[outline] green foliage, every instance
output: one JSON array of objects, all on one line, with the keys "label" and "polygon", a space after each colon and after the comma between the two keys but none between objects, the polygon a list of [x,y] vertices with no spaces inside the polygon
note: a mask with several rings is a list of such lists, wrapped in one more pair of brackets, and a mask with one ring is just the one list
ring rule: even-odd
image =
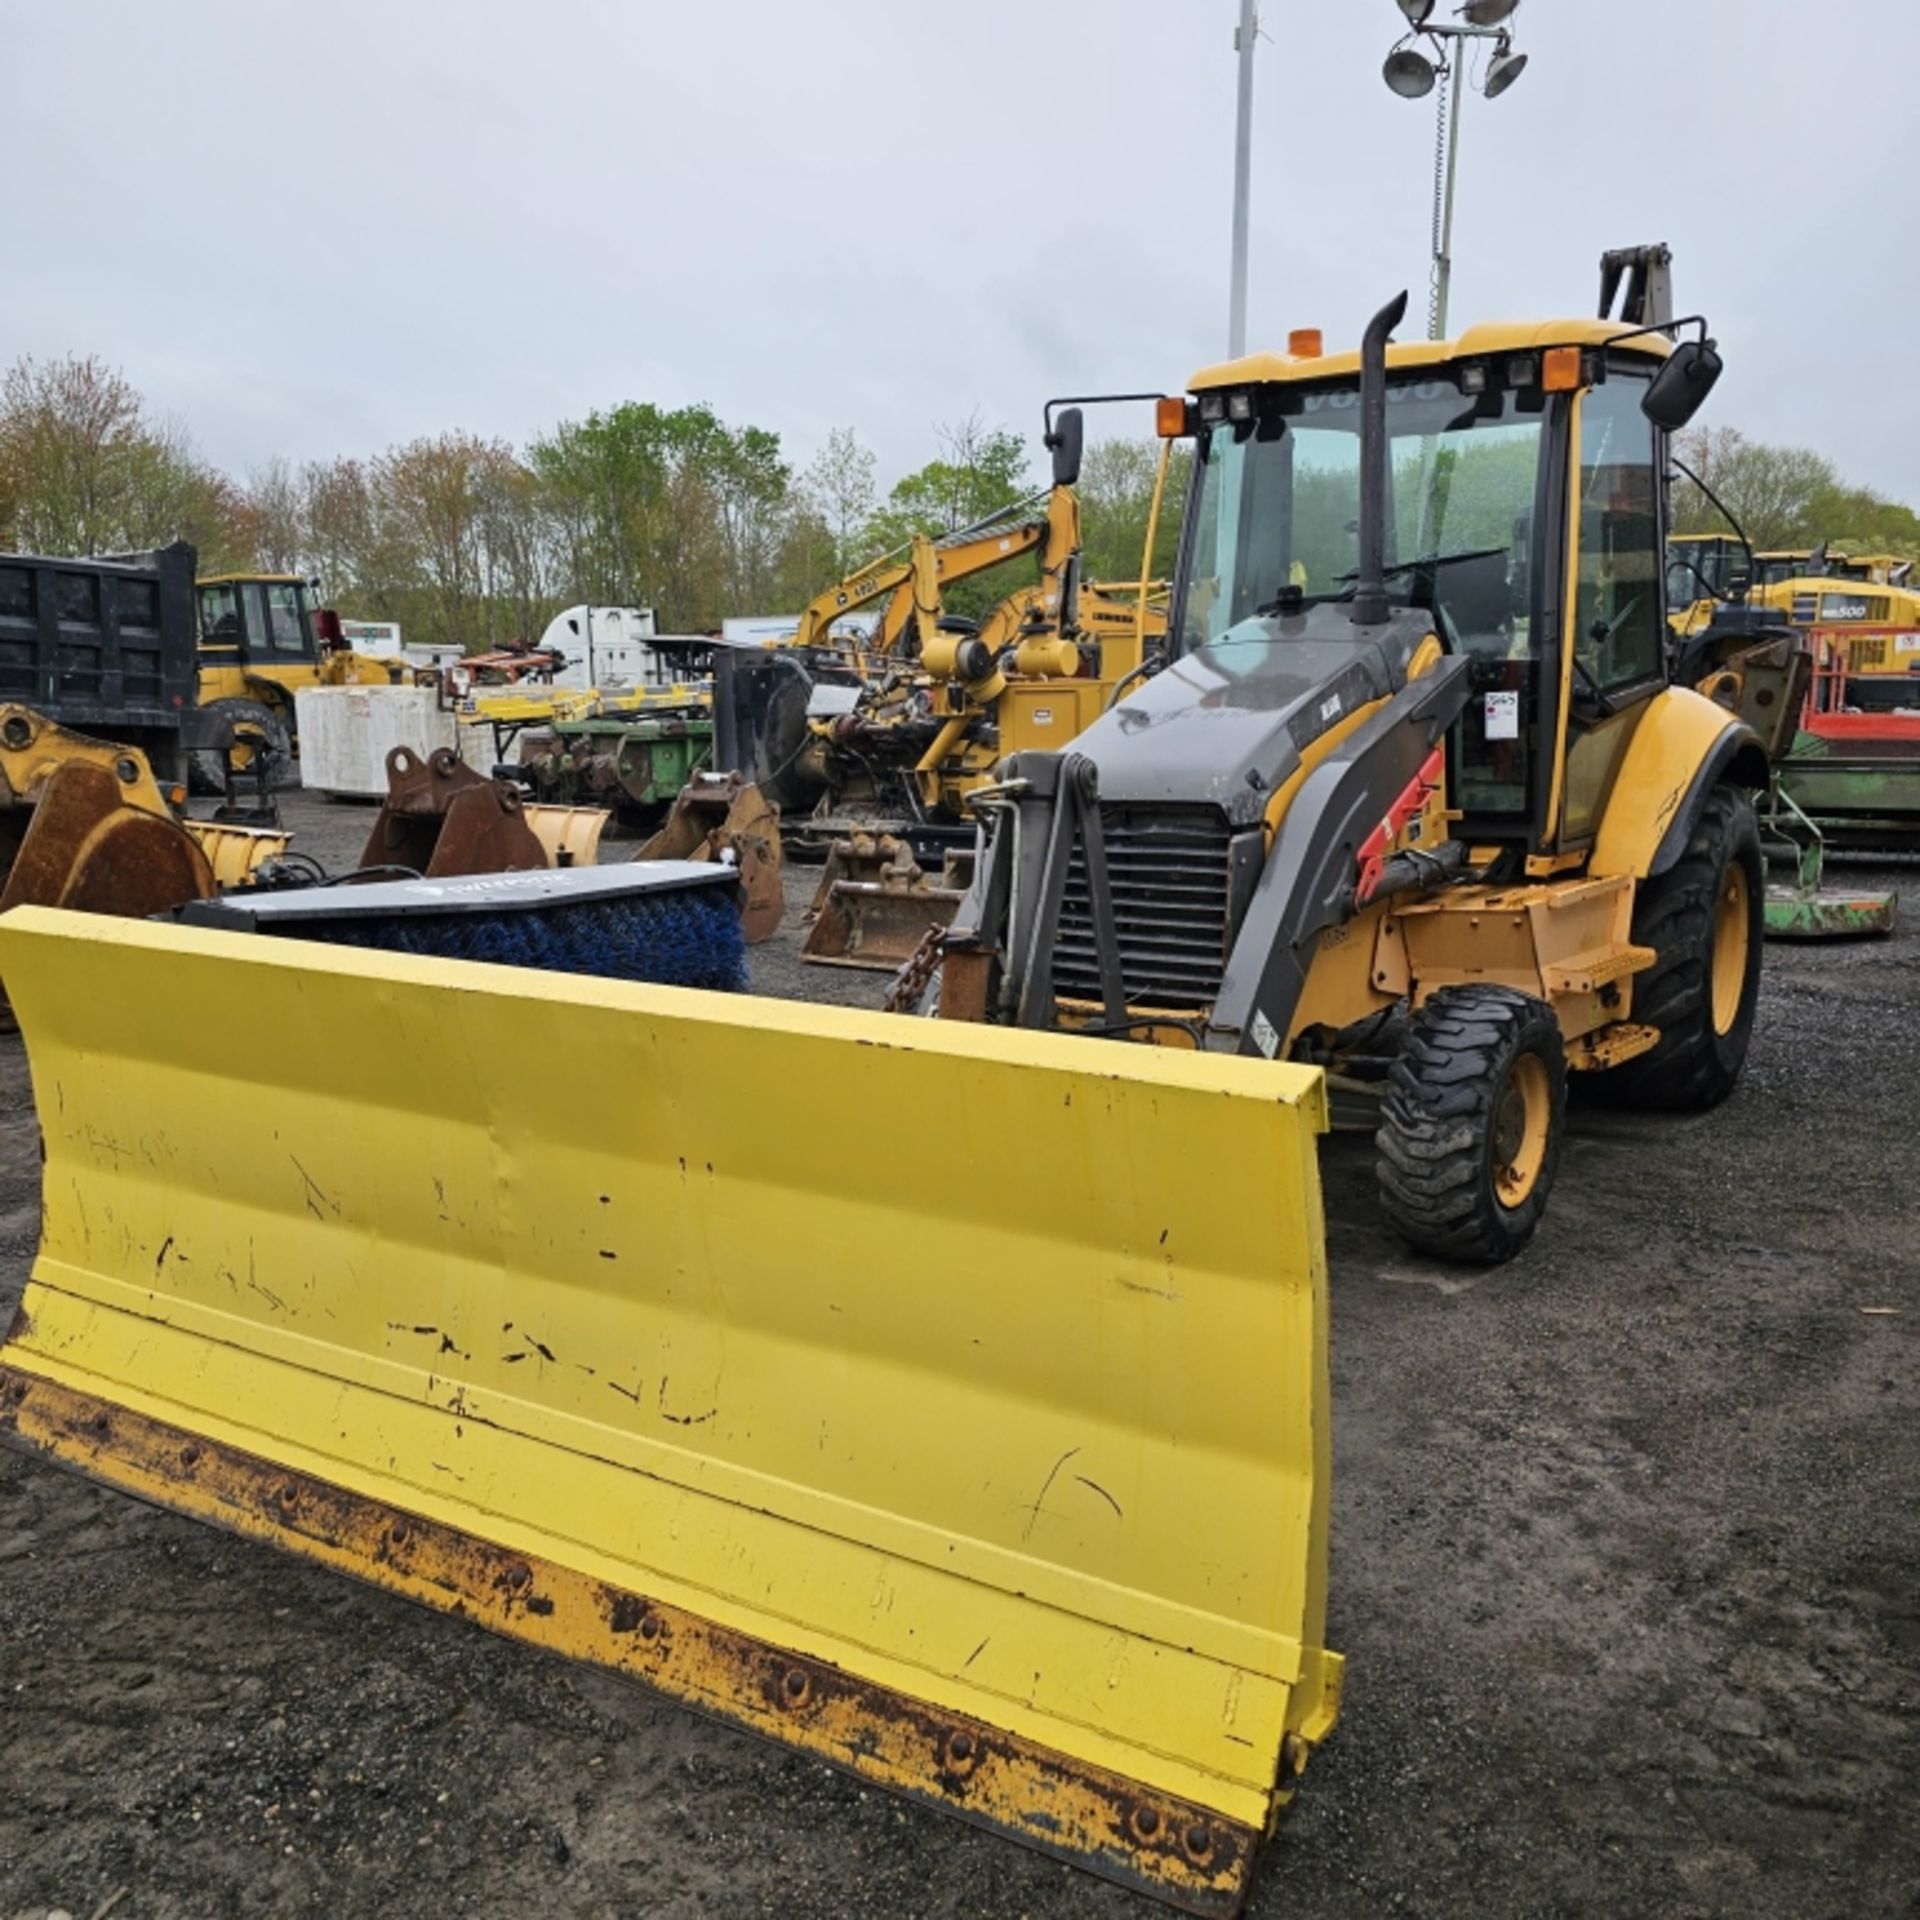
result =
[{"label": "green foliage", "polygon": [[[874,455],[860,444],[851,428],[835,428],[801,482],[795,516],[807,523],[802,539],[807,564],[818,569],[813,577],[815,588],[851,574],[864,558],[877,500]],[[811,588],[799,596],[802,601],[811,597]]]},{"label": "green foliage", "polygon": [[1410,447],[1395,460],[1395,540],[1390,559],[1410,559],[1423,552],[1461,553],[1484,548],[1507,548],[1514,541],[1516,517],[1531,511],[1540,446],[1539,436],[1530,429],[1483,428],[1474,435],[1438,445],[1432,454],[1432,472],[1423,492],[1422,477],[1429,457],[1423,447]]},{"label": "green foliage", "polygon": [[[1871,490],[1844,483],[1829,460],[1809,450],[1754,442],[1734,428],[1694,429],[1679,439],[1675,450],[1736,517],[1756,550],[1810,549],[1823,542],[1842,550],[1920,556],[1920,513]],[[1727,521],[1699,487],[1679,476],[1673,494],[1675,532],[1728,532]]]},{"label": "green foliage", "polygon": [[139,393],[117,372],[90,355],[45,362],[22,357],[0,378],[0,544],[15,550],[74,555],[152,548],[182,537],[194,542],[208,571],[221,567],[251,545],[241,498],[229,481],[201,461],[179,428],[149,419]]},{"label": "green foliage", "polygon": [[[1078,490],[1082,527],[1083,575],[1087,580],[1121,584],[1138,583],[1154,491],[1163,447],[1169,444],[1155,439],[1110,439],[1090,445],[1084,453]],[[1177,443],[1173,445],[1148,571],[1150,578],[1168,579],[1176,556],[1192,468],[1191,448]]]},{"label": "green foliage", "polygon": [[943,455],[901,479],[891,491],[886,506],[873,516],[866,533],[870,552],[889,551],[904,544],[917,532],[943,539],[1011,507],[1029,495],[1026,444],[1019,435],[1005,428],[986,429],[971,417],[955,426],[937,429]]},{"label": "green foliage", "polygon": [[[419,439],[370,458],[267,464],[238,485],[203,462],[180,427],[151,418],[138,391],[96,358],[20,359],[0,377],[0,548],[82,554],[194,541],[206,571],[253,568],[314,573],[342,612],[400,621],[411,639],[485,647],[539,634],[556,611],[577,603],[652,605],[663,631],[710,631],[726,614],[793,611],[819,590],[920,533],[942,539],[1036,499],[1026,440],[974,417],[935,430],[936,455],[878,497],[874,458],[849,427],[836,429],[803,475],[796,477],[772,431],[727,423],[708,405],[667,408],[636,400],[557,425],[523,450],[458,431]],[[1756,546],[1920,554],[1920,516],[1910,507],[1844,481],[1827,459],[1804,449],[1766,446],[1725,428],[1685,435],[1679,449],[1740,516]],[[1395,555],[1509,544],[1517,503],[1530,498],[1531,445],[1476,441],[1468,446],[1404,447],[1395,463]],[[1086,579],[1137,581],[1162,445],[1154,440],[1110,439],[1087,447],[1079,484]],[[1346,465],[1296,474],[1294,545],[1317,591],[1354,564],[1355,474]],[[1191,450],[1174,448],[1149,566],[1155,578],[1172,573],[1191,476]],[[975,618],[1035,577],[1031,554],[953,586],[948,609]],[[1674,490],[1678,530],[1721,531],[1722,519],[1684,480]]]}]

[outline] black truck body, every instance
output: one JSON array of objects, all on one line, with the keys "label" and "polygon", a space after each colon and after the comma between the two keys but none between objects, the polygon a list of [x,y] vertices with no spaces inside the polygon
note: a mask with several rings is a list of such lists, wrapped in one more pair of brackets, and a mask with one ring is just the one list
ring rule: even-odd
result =
[{"label": "black truck body", "polygon": [[163,786],[184,779],[187,751],[198,742],[195,584],[197,557],[193,546],[181,540],[154,552],[82,559],[0,554],[0,703],[22,704],[71,729],[142,749]]}]

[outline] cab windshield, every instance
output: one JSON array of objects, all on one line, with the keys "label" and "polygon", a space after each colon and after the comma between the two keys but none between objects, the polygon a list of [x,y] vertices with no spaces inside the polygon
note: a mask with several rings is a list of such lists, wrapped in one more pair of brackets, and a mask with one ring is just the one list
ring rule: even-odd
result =
[{"label": "cab windshield", "polygon": [[[1304,604],[1350,598],[1358,559],[1360,409],[1356,385],[1306,388],[1269,387],[1252,390],[1255,418],[1222,421],[1201,433],[1198,495],[1179,628],[1185,648],[1266,637],[1265,621],[1296,588]],[[1464,392],[1453,374],[1390,382],[1387,408],[1392,481],[1385,541],[1389,600],[1434,609],[1453,644],[1523,658],[1531,652],[1528,610],[1532,600],[1528,538],[1543,443],[1544,396],[1538,388]]]}]

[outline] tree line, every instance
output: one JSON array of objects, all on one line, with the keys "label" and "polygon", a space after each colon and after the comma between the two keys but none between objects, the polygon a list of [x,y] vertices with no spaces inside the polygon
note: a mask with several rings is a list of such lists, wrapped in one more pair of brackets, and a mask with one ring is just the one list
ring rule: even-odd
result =
[{"label": "tree line", "polygon": [[[268,464],[237,479],[202,458],[183,424],[159,418],[122,374],[93,357],[16,361],[0,378],[0,549],[60,554],[131,551],[186,537],[199,549],[203,571],[290,571],[314,576],[342,614],[400,622],[409,639],[484,649],[539,635],[558,610],[576,603],[651,605],[663,632],[709,632],[727,615],[794,612],[816,592],[917,533],[944,536],[1016,506],[1036,490],[1027,438],[973,417],[935,430],[936,455],[881,493],[875,457],[848,427],[834,431],[809,465],[797,470],[771,430],[726,422],[710,407],[629,402],[558,425],[521,447],[460,430],[418,438],[375,455]],[[1676,453],[1738,517],[1756,548],[1833,546],[1920,555],[1920,514],[1842,478],[1829,460],[1806,449],[1765,445],[1724,426],[1682,435]],[[1155,440],[1120,437],[1089,444],[1079,483],[1087,579],[1137,581],[1161,448]],[[1031,557],[952,590],[950,610],[976,615],[1032,575]],[[1172,567],[1187,469],[1182,456],[1167,487],[1150,572],[1163,578]],[[1676,530],[1710,532],[1725,524],[1700,487],[1682,478],[1674,492]]]},{"label": "tree line", "polygon": [[[399,621],[408,639],[486,649],[539,635],[558,610],[579,603],[652,606],[663,632],[709,632],[727,615],[794,612],[816,592],[918,533],[945,535],[1017,506],[1034,492],[1026,439],[973,417],[935,431],[937,455],[881,494],[875,457],[849,428],[834,431],[809,466],[797,471],[771,430],[726,422],[710,407],[629,402],[558,425],[521,447],[461,430],[418,438],[374,455],[293,462],[277,458],[237,479],[204,460],[181,424],[158,419],[132,384],[96,357],[17,361],[0,380],[0,549],[71,555],[139,550],[184,537],[198,548],[202,572],[281,571],[317,577],[328,601],[348,616]],[[1089,550],[1115,577],[1136,578],[1153,477],[1154,445],[1114,441],[1090,448],[1082,494]],[[955,611],[980,612],[1017,583],[984,576],[954,594]]]},{"label": "tree line", "polygon": [[1688,533],[1731,532],[1727,519],[1706,492],[1719,497],[1757,551],[1809,551],[1823,542],[1840,551],[1920,558],[1920,513],[1872,489],[1846,482],[1830,460],[1808,449],[1767,444],[1750,439],[1735,427],[1697,427],[1679,436],[1673,451],[1698,480],[1677,472],[1673,498],[1674,531]]}]

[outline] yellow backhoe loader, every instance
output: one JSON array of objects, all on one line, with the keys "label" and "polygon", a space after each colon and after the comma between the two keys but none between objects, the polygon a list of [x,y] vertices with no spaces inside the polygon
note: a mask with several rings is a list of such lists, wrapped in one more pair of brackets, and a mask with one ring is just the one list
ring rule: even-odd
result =
[{"label": "yellow backhoe loader", "polygon": [[[1074,438],[1056,450],[1054,483],[1047,492],[940,541],[917,535],[908,550],[836,583],[808,604],[793,636],[765,650],[723,649],[716,657],[717,760],[750,775],[780,811],[791,836],[818,813],[812,835],[822,845],[856,818],[869,828],[932,811],[957,824],[965,790],[986,775],[1007,745],[1052,743],[1071,737],[1165,628],[1149,583],[1084,587],[1078,580],[1080,542],[1077,479],[1080,415],[1063,415],[1059,431]],[[1030,554],[1037,560],[1038,580],[1008,596],[979,623],[949,616],[942,597],[952,585]],[[858,643],[832,636],[837,619],[882,601],[872,636]]]},{"label": "yellow backhoe loader", "polygon": [[[1737,1077],[1753,1012],[1760,888],[1747,783],[1765,781],[1764,751],[1734,714],[1667,681],[1660,571],[1664,435],[1690,418],[1718,363],[1656,308],[1387,349],[1403,296],[1350,355],[1263,355],[1203,374],[1166,422],[1199,452],[1173,597],[1175,653],[1062,754],[1017,754],[1002,772],[967,925],[948,945],[931,1020],[463,961],[365,922],[387,910],[418,928],[465,915],[469,951],[507,958],[489,901],[620,916],[621,869],[309,892],[275,932],[272,903],[190,910],[219,924],[152,924],[25,907],[0,918],[0,961],[25,1033],[45,1147],[43,1241],[0,1363],[0,1431],[115,1486],[580,1659],[1197,1913],[1237,1911],[1262,1842],[1337,1710],[1342,1666],[1324,1645],[1329,1441],[1318,1145],[1330,1066],[1361,1068],[1398,1009],[1412,1008],[1382,1127],[1388,1211],[1422,1243],[1479,1258],[1515,1249],[1550,1181],[1568,1065],[1653,1102],[1706,1104]],[[941,1178],[883,1182],[840,1144],[879,1115],[940,1114]],[[738,884],[710,862],[665,868],[651,924],[672,945],[676,909]],[[240,1071],[226,1038],[235,1023],[277,1036]],[[913,1258],[867,1261],[878,1209]],[[329,915],[361,918],[351,945],[306,937]],[[805,1088],[806,1126],[766,1089]],[[1098,1046],[1088,1032],[1180,1044]]]},{"label": "yellow backhoe loader", "polygon": [[1570,1071],[1625,1103],[1706,1108],[1732,1091],[1748,1048],[1760,970],[1763,873],[1752,795],[1769,781],[1766,746],[1736,712],[1671,679],[1663,558],[1667,435],[1686,424],[1719,371],[1710,341],[1675,342],[1663,247],[1608,257],[1600,312],[1624,289],[1624,316],[1473,329],[1455,340],[1388,347],[1405,296],[1375,316],[1359,354],[1323,355],[1316,339],[1207,370],[1164,409],[1163,430],[1194,438],[1197,459],[1172,604],[1176,654],[1060,755],[1016,754],[974,806],[988,815],[972,890],[945,938],[937,999],[941,1015],[1324,1065],[1346,1084],[1374,1084],[1381,1213],[1415,1248],[1464,1261],[1502,1261],[1522,1249],[1538,1224],[1559,1160]]}]

